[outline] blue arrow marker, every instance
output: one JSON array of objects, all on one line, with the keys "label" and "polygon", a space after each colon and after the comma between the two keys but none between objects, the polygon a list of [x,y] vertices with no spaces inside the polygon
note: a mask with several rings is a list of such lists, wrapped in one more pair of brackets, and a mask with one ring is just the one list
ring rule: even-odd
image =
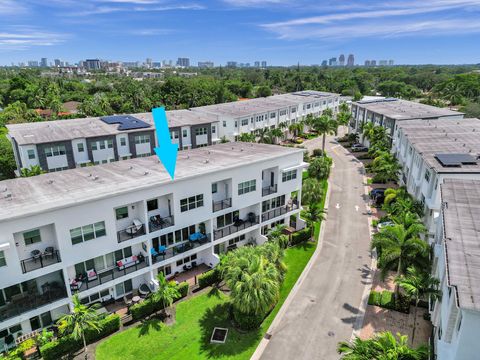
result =
[{"label": "blue arrow marker", "polygon": [[174,178],[178,149],[178,144],[172,144],[170,136],[170,129],[169,131],[165,109],[162,107],[158,108],[154,108],[152,111],[159,147],[154,148],[154,150],[173,180]]}]

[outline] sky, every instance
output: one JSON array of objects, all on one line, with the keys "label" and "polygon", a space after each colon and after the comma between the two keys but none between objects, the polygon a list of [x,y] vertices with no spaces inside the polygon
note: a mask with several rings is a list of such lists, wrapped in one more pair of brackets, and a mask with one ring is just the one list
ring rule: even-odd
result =
[{"label": "sky", "polygon": [[480,63],[480,0],[385,0],[380,2],[361,0],[161,0],[0,0],[0,64],[5,65],[48,57],[50,63],[55,58],[74,63],[87,58],[98,58],[113,61],[144,61],[147,57],[157,61],[189,56],[192,64],[210,59],[217,65],[232,61],[242,62],[267,61],[269,65],[320,64],[323,60],[343,54],[354,54],[356,64],[363,64],[366,59],[393,59],[396,64],[453,64]]}]

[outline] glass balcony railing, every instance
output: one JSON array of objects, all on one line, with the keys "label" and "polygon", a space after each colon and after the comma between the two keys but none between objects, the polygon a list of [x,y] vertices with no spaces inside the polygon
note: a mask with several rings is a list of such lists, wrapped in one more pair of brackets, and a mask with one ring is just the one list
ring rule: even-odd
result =
[{"label": "glass balcony railing", "polygon": [[58,250],[53,250],[53,248],[50,250],[46,249],[48,250],[43,253],[37,252],[39,253],[27,259],[21,260],[21,264],[22,272],[25,273],[32,271],[52,265],[61,262],[60,254]]}]

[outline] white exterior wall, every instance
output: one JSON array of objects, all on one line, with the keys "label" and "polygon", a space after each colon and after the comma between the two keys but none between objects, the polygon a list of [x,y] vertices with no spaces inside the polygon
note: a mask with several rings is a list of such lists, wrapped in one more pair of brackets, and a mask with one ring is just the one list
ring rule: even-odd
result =
[{"label": "white exterior wall", "polygon": [[[213,172],[209,174],[173,182],[152,188],[141,190],[132,189],[131,192],[40,213],[32,216],[0,222],[0,245],[5,254],[7,266],[0,267],[0,289],[61,270],[63,274],[68,295],[71,296],[68,279],[75,276],[75,264],[128,247],[132,247],[132,254],[137,255],[140,251],[149,259],[148,266],[95,287],[80,292],[80,298],[108,289],[111,295],[115,295],[115,285],[132,278],[134,287],[153,279],[157,268],[167,265],[172,265],[172,273],[184,270],[175,266],[177,260],[193,254],[197,254],[197,264],[204,263],[215,265],[219,259],[213,252],[214,246],[245,233],[261,240],[260,230],[262,226],[280,219],[288,219],[292,215],[298,216],[300,209],[293,210],[263,223],[261,221],[261,205],[264,200],[283,195],[289,200],[291,192],[301,190],[301,174],[302,154],[298,153],[265,162],[258,162],[227,170]],[[202,222],[206,223],[206,231],[211,237],[212,241],[183,253],[153,264],[150,258],[149,250],[152,246],[152,238]],[[21,246],[23,231],[41,228],[42,242],[30,246],[43,250],[48,244],[54,246],[60,253],[61,261],[23,274],[20,261],[30,254],[30,247]],[[148,233],[148,225],[146,234],[119,243],[117,239],[117,231],[122,230],[135,218],[145,224],[150,216],[155,214],[168,215],[165,208],[167,199],[171,199],[174,226]],[[242,219],[251,211],[260,217],[260,223],[215,240],[213,234],[216,224],[216,216],[238,210]],[[95,223],[105,221],[106,235],[92,240],[73,245],[70,236],[70,229]],[[232,198],[232,207],[213,213],[211,183],[225,181],[230,183],[229,191]],[[12,317],[0,323],[0,330],[25,321],[46,311],[55,309],[69,303],[68,297],[39,308],[24,312],[21,316]],[[278,192],[262,197],[262,171],[273,167],[278,168],[277,174]],[[204,194],[204,206],[183,213],[180,209],[180,200],[198,194]],[[256,178],[256,191],[238,196],[238,183]],[[281,170],[298,165],[297,179],[282,183],[281,178]],[[129,206],[129,218],[116,221],[115,208]],[[159,198],[159,210],[147,214],[146,201],[155,198]],[[142,249],[145,243],[147,250]]]},{"label": "white exterior wall", "polygon": [[[23,168],[27,168],[31,166],[38,165],[39,165],[39,159],[37,150],[36,145],[24,145],[18,147],[19,151],[19,155],[23,166]],[[29,159],[28,156],[28,150],[33,150],[35,154],[35,158],[33,159]]]},{"label": "white exterior wall", "polygon": [[[123,134],[119,135],[116,135],[115,139],[118,151],[118,154],[119,158],[120,158],[133,155],[132,154],[130,149],[129,144],[128,134]],[[125,142],[124,146],[121,145],[121,139],[123,138]]]},{"label": "white exterior wall", "polygon": [[[72,140],[72,148],[75,164],[76,162],[77,166],[83,163],[87,163],[90,162],[87,149],[87,144],[85,139],[76,139]],[[78,149],[78,144],[81,144],[79,143],[83,144],[83,152],[79,152]]]}]

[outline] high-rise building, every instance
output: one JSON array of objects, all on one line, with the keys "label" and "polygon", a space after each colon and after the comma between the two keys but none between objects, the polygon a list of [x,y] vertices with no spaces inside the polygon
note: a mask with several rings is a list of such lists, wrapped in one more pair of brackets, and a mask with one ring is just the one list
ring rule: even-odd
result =
[{"label": "high-rise building", "polygon": [[228,67],[233,68],[237,67],[237,62],[235,61],[228,61],[226,65]]},{"label": "high-rise building", "polygon": [[371,60],[370,62],[370,66],[376,66],[376,60]]},{"label": "high-rise building", "polygon": [[387,60],[379,60],[379,66],[387,66],[388,62]]},{"label": "high-rise building", "polygon": [[152,62],[153,62],[151,58],[146,58],[145,64],[147,68],[152,68]]},{"label": "high-rise building", "polygon": [[337,66],[337,58],[335,57],[331,58],[329,60],[329,66]]},{"label": "high-rise building", "polygon": [[184,67],[190,67],[190,59],[188,58],[180,58],[180,56],[177,60],[177,66]]},{"label": "high-rise building", "polygon": [[47,58],[41,58],[40,65],[42,67],[48,67],[48,62]]},{"label": "high-rise building", "polygon": [[339,64],[340,66],[344,66],[345,64],[345,58],[344,54],[341,54],[339,58]]},{"label": "high-rise building", "polygon": [[28,61],[28,66],[31,67],[38,67],[39,64],[38,61],[36,61],[30,60],[32,61]]},{"label": "high-rise building", "polygon": [[201,68],[212,68],[214,67],[214,63],[211,61],[205,61],[201,62],[198,62],[198,67]]},{"label": "high-rise building", "polygon": [[349,54],[347,61],[347,66],[349,67],[353,67],[355,63],[354,62],[354,56],[353,54]]},{"label": "high-rise building", "polygon": [[255,61],[254,63],[254,67],[259,68],[260,66],[260,61]]},{"label": "high-rise building", "polygon": [[60,59],[54,59],[54,65],[55,67],[59,67],[61,66],[61,62]]},{"label": "high-rise building", "polygon": [[264,68],[268,67],[267,66],[267,61],[262,61],[261,63],[261,67]]},{"label": "high-rise building", "polygon": [[393,66],[394,64],[394,60],[389,60],[388,63],[389,66]]},{"label": "high-rise building", "polygon": [[321,66],[326,67],[328,64],[327,60],[323,60],[321,64]]},{"label": "high-rise building", "polygon": [[367,67],[371,65],[371,64],[370,60],[365,60],[364,65],[367,66]]},{"label": "high-rise building", "polygon": [[89,70],[98,70],[101,68],[100,61],[99,59],[86,59],[85,62],[85,67]]}]

